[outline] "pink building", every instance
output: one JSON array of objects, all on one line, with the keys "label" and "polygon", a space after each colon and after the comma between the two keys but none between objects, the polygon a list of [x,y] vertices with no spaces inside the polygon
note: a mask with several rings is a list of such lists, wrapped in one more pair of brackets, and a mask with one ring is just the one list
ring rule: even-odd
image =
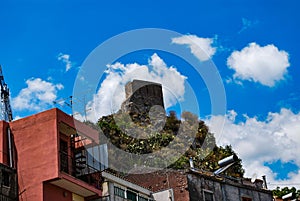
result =
[{"label": "pink building", "polygon": [[[102,194],[102,184],[100,172],[86,163],[87,154],[85,153],[82,145],[85,143],[85,147],[89,147],[97,146],[98,138],[97,132],[84,124],[77,122],[75,130],[74,119],[70,116],[57,109],[53,109],[8,123],[3,121],[0,122],[0,162],[5,169],[17,170],[18,184],[19,201],[85,201],[94,200],[100,198]],[[6,189],[2,189],[2,183],[0,192],[4,197],[15,177],[9,175],[4,172],[7,176]],[[9,131],[10,129],[14,144],[10,149],[8,141]],[[84,138],[77,135],[79,132]],[[9,199],[7,194],[7,200],[16,200],[14,199]],[[9,168],[13,163],[13,167]]]}]

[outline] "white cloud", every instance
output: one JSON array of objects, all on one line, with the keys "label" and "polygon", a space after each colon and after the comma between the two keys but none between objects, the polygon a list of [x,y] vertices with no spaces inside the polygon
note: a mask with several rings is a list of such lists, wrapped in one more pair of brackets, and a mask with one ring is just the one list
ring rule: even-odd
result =
[{"label": "white cloud", "polygon": [[278,48],[272,44],[262,47],[255,43],[251,43],[240,51],[235,51],[228,57],[227,62],[228,67],[235,71],[234,75],[234,79],[245,80],[257,82],[261,83],[263,85],[271,87],[275,85],[275,83],[285,79],[283,78],[287,72],[287,69],[290,65],[289,60],[289,56],[287,52],[282,50],[278,50]]},{"label": "white cloud", "polygon": [[53,103],[53,102],[57,97],[57,91],[63,89],[63,85],[61,84],[54,84],[50,82],[42,80],[41,78],[31,78],[26,81],[27,87],[22,89],[19,93],[18,96],[12,99],[12,105],[14,109],[20,111],[22,110],[37,111],[41,110],[47,107]]},{"label": "white cloud", "polygon": [[[222,134],[217,133],[217,136],[221,136],[217,143],[224,146],[224,145],[231,144],[233,148],[238,154],[243,161],[243,165],[246,170],[246,176],[251,177],[255,172],[258,176],[267,175],[268,181],[272,184],[280,184],[299,183],[300,175],[300,170],[296,173],[290,173],[291,178],[284,180],[276,180],[276,174],[268,167],[264,165],[265,161],[271,163],[280,160],[284,163],[292,161],[300,168],[300,159],[299,155],[300,151],[300,113],[293,113],[291,110],[282,108],[279,113],[269,113],[267,117],[263,122],[254,117],[249,117],[244,115],[246,121],[237,123],[235,121],[238,114],[234,111],[230,111],[227,116],[214,116],[207,120],[206,122],[212,132],[216,132],[220,130],[220,122],[225,121],[225,123]],[[277,186],[270,186],[271,188],[275,188]]]},{"label": "white cloud", "polygon": [[234,79],[230,78],[232,77],[228,77],[224,79],[225,83],[230,84],[232,83],[243,86],[243,84],[240,80]]},{"label": "white cloud", "polygon": [[[109,65],[106,74],[107,74],[105,80],[102,82],[97,94],[95,94],[92,101],[87,104],[87,119],[94,122],[98,120],[101,116],[110,114],[117,111],[120,107],[122,103],[125,99],[125,85],[130,81],[134,79],[138,79],[148,81],[156,82],[162,84],[163,88],[164,100],[165,107],[167,108],[171,106],[184,99],[185,88],[184,83],[186,77],[180,74],[175,67],[172,66],[168,67],[164,61],[156,54],[153,54],[149,60],[147,65],[142,65],[135,63],[128,64],[116,63]],[[78,118],[85,119],[80,117],[78,114]]]},{"label": "white cloud", "polygon": [[14,120],[18,120],[22,118],[22,117],[18,115],[16,116],[15,116],[13,120],[16,121]]},{"label": "white cloud", "polygon": [[70,70],[72,66],[72,62],[70,60],[70,55],[61,53],[59,53],[59,55],[57,57],[58,60],[63,62],[65,65],[66,70],[65,68],[65,70],[66,72]]},{"label": "white cloud", "polygon": [[254,21],[244,18],[242,18],[242,23],[243,25],[240,31],[238,32],[239,34],[248,29],[253,27],[259,23],[260,22],[256,20]]},{"label": "white cloud", "polygon": [[215,54],[216,50],[216,48],[214,47],[212,47],[213,39],[211,38],[201,38],[195,35],[185,35],[180,37],[174,38],[172,38],[172,43],[183,45],[188,45],[191,50],[191,53],[195,55],[200,61],[205,61],[211,59],[211,57]]}]

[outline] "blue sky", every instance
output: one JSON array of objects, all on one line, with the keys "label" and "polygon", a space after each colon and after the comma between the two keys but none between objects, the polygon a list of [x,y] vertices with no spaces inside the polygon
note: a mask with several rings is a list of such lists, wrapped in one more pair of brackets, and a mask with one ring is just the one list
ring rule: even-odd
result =
[{"label": "blue sky", "polygon": [[[111,64],[110,79],[108,83],[112,84],[127,73],[129,68],[133,70],[145,66],[155,72],[155,66],[165,64],[165,75],[171,75],[168,70],[173,66],[181,75],[174,75],[179,85],[173,85],[167,77],[150,77],[161,81],[178,97],[183,99],[174,104],[171,94],[169,100],[170,109],[178,109],[178,103],[189,105],[192,98],[188,95],[187,85],[180,85],[180,81],[191,84],[200,105],[200,117],[206,120],[212,131],[218,132],[218,122],[225,122],[219,145],[231,144],[243,160],[247,176],[266,174],[272,188],[279,184],[299,184],[300,178],[299,142],[300,138],[300,87],[300,58],[299,38],[300,30],[299,1],[191,1],[187,2],[177,1],[104,1],[32,1],[4,1],[0,3],[0,61],[6,81],[10,87],[14,117],[23,117],[53,107],[52,101],[66,98],[72,95],[75,79],[88,55],[100,44],[114,36],[130,30],[146,28],[157,28],[171,30],[186,36],[195,43],[207,45],[201,48],[207,51],[215,50],[207,55],[216,67],[224,85],[227,103],[225,115],[211,113],[209,95],[204,82],[187,69],[188,64],[177,57],[161,51],[147,50],[133,53],[123,57]],[[191,45],[182,39],[176,43],[190,51]],[[91,101],[80,99],[76,103],[78,108]],[[103,93],[110,89],[103,84]],[[103,95],[98,94],[98,100],[103,101]],[[67,106],[62,108],[67,112],[72,112]],[[197,43],[196,39],[203,39],[204,43]],[[101,82],[97,88],[101,91]],[[136,62],[137,66],[130,65]],[[143,76],[149,77],[142,72]]]}]

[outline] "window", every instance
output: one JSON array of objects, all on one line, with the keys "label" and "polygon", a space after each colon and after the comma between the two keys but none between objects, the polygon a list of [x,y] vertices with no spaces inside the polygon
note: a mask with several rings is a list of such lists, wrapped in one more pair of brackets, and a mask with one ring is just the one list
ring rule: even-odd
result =
[{"label": "window", "polygon": [[213,192],[207,190],[203,190],[203,195],[204,201],[214,201],[214,197]]},{"label": "window", "polygon": [[148,201],[148,199],[141,196],[138,196],[138,201]]},{"label": "window", "polygon": [[69,167],[68,160],[68,143],[65,141],[61,139],[60,142],[60,165],[61,171],[63,171],[67,173],[69,172],[68,167]]},{"label": "window", "polygon": [[4,170],[2,170],[2,182],[1,182],[3,186],[9,187],[10,185],[10,176],[8,172]]},{"label": "window", "polygon": [[127,190],[127,199],[133,201],[137,201],[137,193]]},{"label": "window", "polygon": [[242,201],[252,201],[252,199],[247,197],[242,197]]},{"label": "window", "polygon": [[60,151],[63,153],[68,154],[68,142],[61,139],[60,142]]},{"label": "window", "polygon": [[88,166],[89,166],[97,170],[101,170],[99,171],[106,169],[106,167],[108,167],[107,147],[107,144],[102,144],[104,145],[98,145],[91,147],[86,150],[88,158],[87,162]]},{"label": "window", "polygon": [[120,197],[125,198],[125,190],[115,186],[114,188],[114,192],[115,196],[119,196]]}]

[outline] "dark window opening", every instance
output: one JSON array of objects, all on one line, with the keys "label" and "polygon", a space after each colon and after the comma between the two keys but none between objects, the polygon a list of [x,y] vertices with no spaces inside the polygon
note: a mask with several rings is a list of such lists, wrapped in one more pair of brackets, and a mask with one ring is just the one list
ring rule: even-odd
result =
[{"label": "dark window opening", "polygon": [[114,188],[114,192],[115,196],[119,196],[120,197],[125,198],[125,190],[115,186]]},{"label": "dark window opening", "polygon": [[64,141],[65,140],[60,140],[60,165],[61,171],[63,171],[67,173],[69,172],[68,166],[69,168],[68,159],[68,142]]},{"label": "dark window opening", "polygon": [[7,171],[3,170],[2,171],[2,182],[1,182],[3,186],[10,187],[10,175]]},{"label": "dark window opening", "polygon": [[137,193],[127,190],[127,199],[133,201],[137,201]]},{"label": "dark window opening", "polygon": [[138,201],[148,201],[148,199],[141,196],[138,196]]},{"label": "dark window opening", "polygon": [[243,197],[242,196],[242,201],[252,201],[252,199],[251,198]]},{"label": "dark window opening", "polygon": [[203,192],[204,196],[204,201],[214,201],[214,199],[213,192],[205,191],[203,191],[204,193]]}]

